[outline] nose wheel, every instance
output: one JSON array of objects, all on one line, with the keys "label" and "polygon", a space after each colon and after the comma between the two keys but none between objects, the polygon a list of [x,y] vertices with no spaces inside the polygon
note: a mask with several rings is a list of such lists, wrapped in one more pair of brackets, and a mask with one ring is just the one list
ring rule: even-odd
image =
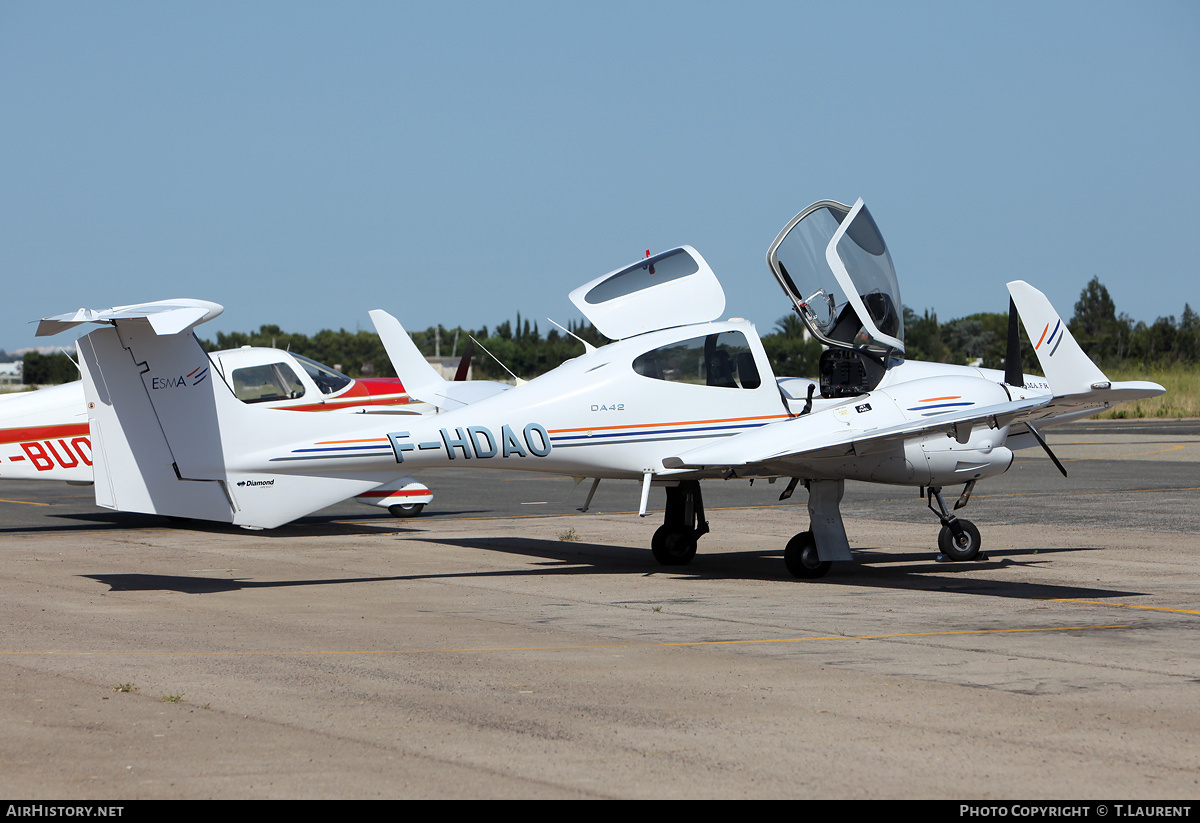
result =
[{"label": "nose wheel", "polygon": [[960,562],[973,560],[977,557],[980,549],[981,539],[977,527],[969,521],[956,519],[956,523],[959,527],[959,534],[955,534],[955,530],[949,525],[943,526],[939,533],[938,543],[941,553],[951,560]]},{"label": "nose wheel", "polygon": [[[947,510],[942,494],[942,487],[928,487],[928,506],[939,518],[942,524],[938,539],[938,545],[942,555],[950,561],[959,562],[971,561],[978,557],[981,545],[981,538],[978,528],[971,522],[957,518]],[[972,481],[965,490],[959,503],[964,504],[974,484]],[[934,508],[935,499],[938,507]],[[957,503],[955,508],[961,507]]]}]

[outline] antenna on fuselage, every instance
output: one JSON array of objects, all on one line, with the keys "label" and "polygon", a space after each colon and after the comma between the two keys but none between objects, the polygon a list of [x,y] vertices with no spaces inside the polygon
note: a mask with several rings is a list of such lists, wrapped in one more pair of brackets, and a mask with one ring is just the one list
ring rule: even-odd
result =
[{"label": "antenna on fuselage", "polygon": [[585,353],[590,353],[596,351],[596,347],[565,327],[548,317],[547,320],[557,327],[565,332],[580,342],[585,346]]},{"label": "antenna on fuselage", "polygon": [[477,345],[505,370],[515,381],[515,385],[519,386],[529,382],[520,378],[516,375],[481,343],[472,336],[468,337]]},{"label": "antenna on fuselage", "polygon": [[60,347],[59,351],[67,357],[82,375],[82,370],[77,362],[75,361],[64,347]]}]

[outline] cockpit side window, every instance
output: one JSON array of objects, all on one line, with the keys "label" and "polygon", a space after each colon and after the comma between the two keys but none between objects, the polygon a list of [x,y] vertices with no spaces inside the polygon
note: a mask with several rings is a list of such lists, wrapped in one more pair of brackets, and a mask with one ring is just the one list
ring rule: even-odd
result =
[{"label": "cockpit side window", "polygon": [[282,363],[246,367],[233,370],[232,379],[235,396],[244,402],[251,403],[267,402],[299,398],[305,394],[304,386],[289,365]]},{"label": "cockpit side window", "polygon": [[322,364],[308,358],[298,355],[294,355],[296,359],[313,380],[322,394],[329,395],[336,394],[353,383],[352,379]]},{"label": "cockpit side window", "polygon": [[761,378],[745,336],[740,332],[730,331],[692,338],[657,348],[639,355],[632,363],[635,372],[648,378],[716,387],[754,389],[760,386]]}]

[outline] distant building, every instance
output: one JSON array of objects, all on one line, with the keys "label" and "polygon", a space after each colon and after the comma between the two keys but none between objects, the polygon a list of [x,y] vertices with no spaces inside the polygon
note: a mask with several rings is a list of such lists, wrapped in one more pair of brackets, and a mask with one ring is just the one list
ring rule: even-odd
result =
[{"label": "distant building", "polygon": [[11,388],[18,388],[23,387],[23,361],[18,360],[10,362],[0,362],[0,387]]},{"label": "distant building", "polygon": [[[453,380],[457,372],[461,358],[457,357],[449,357],[427,356],[426,360],[445,380]],[[473,365],[468,367],[468,371],[465,379],[469,380],[473,379]]]}]

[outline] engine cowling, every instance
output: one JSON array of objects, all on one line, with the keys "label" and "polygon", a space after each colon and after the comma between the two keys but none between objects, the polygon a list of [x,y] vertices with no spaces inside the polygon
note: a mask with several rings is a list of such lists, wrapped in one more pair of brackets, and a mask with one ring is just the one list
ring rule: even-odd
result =
[{"label": "engine cowling", "polygon": [[[906,461],[912,469],[911,478],[897,482],[934,486],[952,485],[1002,474],[1011,466],[1014,454],[1005,444],[1009,427],[993,428],[984,422],[969,427],[964,425],[949,433],[937,433],[906,441],[904,449]],[[891,388],[874,391],[873,396],[885,395],[894,403],[897,411],[907,420],[935,419],[942,414],[1008,402],[1008,394],[1002,385],[980,378],[946,376],[910,381]]]}]

